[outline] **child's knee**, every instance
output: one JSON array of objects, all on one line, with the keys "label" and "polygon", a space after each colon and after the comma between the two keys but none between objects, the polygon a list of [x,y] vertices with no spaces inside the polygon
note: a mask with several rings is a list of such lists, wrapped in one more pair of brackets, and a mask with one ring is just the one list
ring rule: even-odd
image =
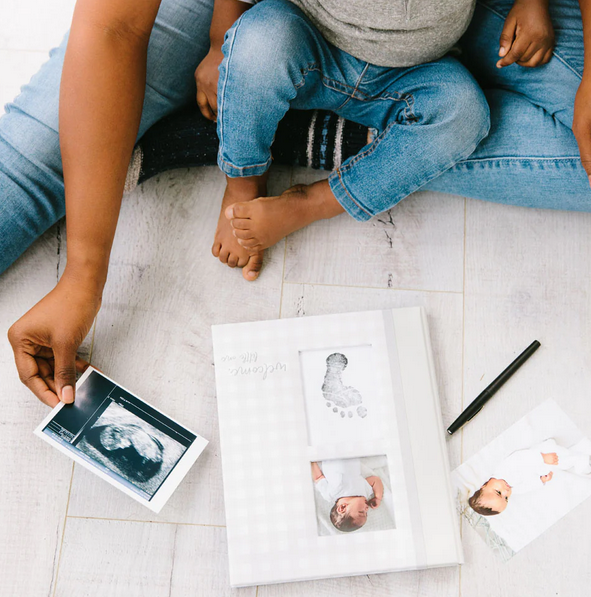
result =
[{"label": "child's knee", "polygon": [[490,129],[490,110],[483,91],[469,73],[464,68],[455,74],[449,82],[452,100],[449,105],[450,107],[449,118],[452,124],[451,131],[457,142],[469,146],[472,150],[483,139],[487,136]]},{"label": "child's knee", "polygon": [[258,86],[262,84],[261,77],[271,77],[276,74],[287,72],[289,66],[298,56],[298,49],[304,41],[303,29],[306,25],[296,7],[286,0],[267,0],[244,13],[227,38],[223,47],[224,61],[234,76],[243,77],[246,84],[249,81]]}]

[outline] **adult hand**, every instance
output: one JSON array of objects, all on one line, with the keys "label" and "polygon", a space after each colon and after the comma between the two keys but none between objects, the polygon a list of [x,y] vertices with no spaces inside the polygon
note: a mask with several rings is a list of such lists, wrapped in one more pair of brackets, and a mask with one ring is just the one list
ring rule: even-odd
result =
[{"label": "adult hand", "polygon": [[499,54],[501,58],[497,63],[497,67],[501,68],[514,63],[527,67],[536,67],[547,63],[551,58],[555,40],[553,26],[548,12],[548,0],[517,0],[507,17],[500,38],[500,45]]},{"label": "adult hand", "polygon": [[195,78],[197,89],[196,99],[200,110],[203,115],[210,120],[217,121],[217,89],[219,74],[218,68],[223,58],[223,54],[220,48],[216,48],[212,47],[206,56],[196,69],[195,74]]},{"label": "adult hand", "polygon": [[591,184],[591,77],[584,74],[575,97],[573,127],[573,132],[576,138],[579,148],[581,162],[589,178],[590,186]]},{"label": "adult hand", "polygon": [[544,463],[547,464],[554,465],[558,464],[558,457],[556,453],[542,453]]},{"label": "adult hand", "polygon": [[77,281],[70,279],[65,274],[55,288],[16,322],[8,331],[8,337],[14,352],[16,364],[21,381],[43,402],[52,408],[60,402],[71,403],[74,399],[76,371],[83,372],[89,364],[76,356],[76,351],[86,336],[100,307],[100,298]]}]

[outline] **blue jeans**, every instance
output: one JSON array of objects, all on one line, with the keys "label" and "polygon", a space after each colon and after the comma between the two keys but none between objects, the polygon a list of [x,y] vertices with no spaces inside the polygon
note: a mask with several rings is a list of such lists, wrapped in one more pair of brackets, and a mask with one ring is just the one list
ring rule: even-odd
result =
[{"label": "blue jeans", "polygon": [[[550,3],[557,40],[555,55],[547,66],[529,70],[515,65],[499,71],[494,66],[503,19],[512,4],[506,0],[487,0],[478,5],[471,26],[462,41],[466,65],[484,88],[491,112],[491,130],[473,154],[427,184],[423,188],[499,202],[536,207],[591,211],[591,193],[586,175],[580,163],[576,141],[571,131],[574,97],[582,74],[583,52],[582,24],[577,0],[554,0]],[[0,274],[37,238],[65,214],[63,179],[58,136],[58,92],[66,40],[52,52],[50,59],[24,88],[0,119]],[[208,35],[213,0],[163,0],[149,46],[146,95],[139,136],[164,116],[194,100],[194,70],[209,49]]]},{"label": "blue jeans", "polygon": [[327,109],[376,131],[375,139],[353,157],[348,159],[331,173],[328,180],[331,190],[344,209],[357,220],[366,220],[382,212],[471,154],[489,131],[489,108],[482,91],[465,67],[449,56],[434,62],[407,68],[388,68],[376,66],[360,60],[330,44],[299,8],[288,0],[265,0],[244,13],[225,36],[218,88],[218,135],[220,142],[218,164],[223,172],[232,177],[262,175],[271,165],[271,147],[279,122],[289,109]]},{"label": "blue jeans", "polygon": [[578,146],[572,131],[575,95],[582,77],[584,52],[581,14],[577,0],[551,0],[549,5],[556,36],[554,55],[548,64],[534,69],[521,67],[515,64],[501,69],[496,68],[498,44],[504,21],[513,4],[512,0],[481,0],[477,5],[473,20],[461,43],[464,63],[474,75],[484,90],[491,112],[491,130],[472,155],[426,185],[424,189],[456,194],[467,197],[520,206],[591,212],[591,191],[588,178],[580,162]]}]

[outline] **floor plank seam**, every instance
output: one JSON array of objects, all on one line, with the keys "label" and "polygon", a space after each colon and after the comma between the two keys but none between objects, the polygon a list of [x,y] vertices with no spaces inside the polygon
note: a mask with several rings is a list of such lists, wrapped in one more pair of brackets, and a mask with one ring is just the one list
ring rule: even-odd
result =
[{"label": "floor plank seam", "polygon": [[68,517],[68,513],[72,489],[74,472],[75,463],[72,464],[70,479],[63,526],[61,540],[59,550],[59,554],[57,564],[55,572],[55,577],[53,590],[52,595],[55,597],[59,580],[59,575],[61,560],[65,538]]},{"label": "floor plank seam", "polygon": [[[463,250],[463,269],[462,292],[462,333],[461,356],[461,412],[463,412],[464,406],[465,366],[464,368],[465,350],[465,301],[466,271],[467,254],[466,256],[467,234],[467,199],[464,197],[464,227]],[[464,429],[460,429],[460,463],[463,462]],[[460,564],[458,576],[458,596],[461,597],[462,593],[462,572]],[[460,515],[459,525],[460,527],[460,538],[463,539],[463,521]]]},{"label": "floor plank seam", "polygon": [[445,290],[429,289],[413,288],[397,287],[375,286],[344,284],[333,284],[310,282],[301,282],[289,281],[285,280],[283,284],[292,285],[315,286],[323,287],[346,288],[354,288],[376,290],[401,291],[414,292],[421,292],[445,294],[463,294],[463,290]]},{"label": "floor plank seam", "polygon": [[69,515],[66,517],[71,519],[86,520],[107,521],[112,522],[124,522],[154,524],[175,525],[192,526],[214,528],[226,528],[226,525],[221,525],[201,523],[194,523],[174,521],[143,520],[131,519],[124,519],[105,517],[84,516],[76,515]]}]

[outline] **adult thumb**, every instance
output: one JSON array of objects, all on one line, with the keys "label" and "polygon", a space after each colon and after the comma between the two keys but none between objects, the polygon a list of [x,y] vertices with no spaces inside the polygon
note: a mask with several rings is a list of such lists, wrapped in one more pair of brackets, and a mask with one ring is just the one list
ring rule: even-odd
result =
[{"label": "adult thumb", "polygon": [[74,402],[76,378],[76,347],[69,344],[58,346],[58,348],[54,347],[54,379],[59,399],[65,403],[70,403]]}]

